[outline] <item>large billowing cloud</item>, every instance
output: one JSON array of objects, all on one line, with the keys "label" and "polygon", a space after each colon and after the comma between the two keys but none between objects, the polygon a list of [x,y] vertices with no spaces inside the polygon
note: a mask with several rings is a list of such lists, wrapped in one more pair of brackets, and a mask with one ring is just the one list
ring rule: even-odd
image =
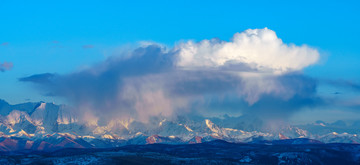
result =
[{"label": "large billowing cloud", "polygon": [[[20,81],[33,82],[41,86],[44,93],[67,98],[71,102],[81,111],[92,114],[84,116],[97,116],[99,120],[111,118],[126,118],[131,117],[145,122],[149,117],[161,115],[167,117],[171,117],[177,114],[193,112],[213,104],[222,105],[217,110],[226,112],[226,108],[220,108],[229,106],[238,111],[252,110],[256,112],[259,106],[268,111],[290,111],[309,104],[314,97],[316,90],[316,81],[301,74],[302,69],[317,62],[319,55],[317,50],[304,46],[286,45],[276,36],[275,32],[265,28],[263,29],[248,30],[244,32],[235,34],[231,42],[215,40],[204,40],[197,43],[191,41],[177,45],[173,48],[168,48],[154,44],[142,46],[134,50],[129,54],[110,58],[89,68],[66,75],[42,74],[21,78]],[[236,104],[228,105],[228,98],[244,103],[240,107]],[[262,107],[259,103],[273,102],[269,108]],[[292,105],[297,107],[288,107]]]},{"label": "large billowing cloud", "polygon": [[3,72],[7,71],[12,69],[13,65],[13,63],[11,62],[3,62],[5,63],[0,63],[0,71]]},{"label": "large billowing cloud", "polygon": [[233,64],[245,64],[252,69],[263,72],[282,73],[300,70],[319,61],[319,54],[317,50],[304,46],[296,46],[292,44],[288,45],[283,43],[282,40],[277,37],[274,31],[264,28],[266,29],[250,29],[240,33],[236,33],[231,42],[222,41],[214,39],[212,40],[206,40],[196,43],[190,41],[179,45],[175,48],[179,50],[179,58],[176,66],[187,68],[207,68],[220,67]]}]

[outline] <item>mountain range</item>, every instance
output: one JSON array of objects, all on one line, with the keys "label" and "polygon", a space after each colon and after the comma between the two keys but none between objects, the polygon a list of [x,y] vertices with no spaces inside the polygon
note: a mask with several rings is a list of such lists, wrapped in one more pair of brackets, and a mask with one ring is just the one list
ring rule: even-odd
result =
[{"label": "mountain range", "polygon": [[169,144],[183,144],[202,143],[217,140],[221,140],[236,143],[276,144],[280,143],[293,144],[346,143],[360,143],[358,127],[360,122],[354,122],[350,124],[340,121],[329,123],[318,121],[314,123],[301,125],[293,125],[285,123],[278,123],[274,126],[259,118],[251,116],[245,116],[233,117],[226,115],[219,117],[214,117],[208,118],[200,116],[179,116],[171,120],[163,117],[153,117],[146,123],[140,122],[133,119],[121,120],[111,120],[106,123],[101,125],[95,122],[91,123],[82,122],[79,115],[71,107],[64,105],[57,105],[53,103],[37,102],[35,103],[31,102],[12,105],[3,100],[0,100],[0,151],[6,152],[11,151],[53,151],[65,148],[107,148],[124,146],[129,145],[136,145],[160,143]]}]

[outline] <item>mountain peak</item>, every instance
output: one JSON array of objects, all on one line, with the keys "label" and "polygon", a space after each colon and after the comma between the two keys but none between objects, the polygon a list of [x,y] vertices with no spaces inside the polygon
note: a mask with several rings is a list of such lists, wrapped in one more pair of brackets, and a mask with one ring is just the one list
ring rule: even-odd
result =
[{"label": "mountain peak", "polygon": [[[235,117],[213,118],[181,116],[171,120],[160,117],[156,118],[149,124],[138,121],[131,118],[127,119],[118,119],[107,121],[102,125],[90,125],[78,121],[78,112],[64,105],[56,105],[52,103],[39,102],[37,103],[27,103],[5,106],[7,112],[0,115],[0,133],[2,137],[14,138],[17,137],[26,139],[33,142],[34,139],[42,140],[52,138],[67,138],[66,143],[77,145],[77,140],[82,140],[90,143],[95,146],[114,146],[126,142],[126,144],[167,143],[175,144],[182,143],[200,143],[220,139],[230,142],[250,142],[258,139],[271,141],[272,140],[302,138],[310,138],[324,142],[337,142],[360,143],[360,138],[357,131],[352,131],[346,127],[354,127],[343,122],[327,123],[321,126],[315,124],[299,125],[288,125],[277,127],[276,131],[263,129],[257,125],[253,126],[260,120],[254,120],[245,116]],[[54,142],[45,141],[42,145],[49,145]],[[3,106],[8,104],[3,101]],[[321,121],[319,123],[326,123]]]}]

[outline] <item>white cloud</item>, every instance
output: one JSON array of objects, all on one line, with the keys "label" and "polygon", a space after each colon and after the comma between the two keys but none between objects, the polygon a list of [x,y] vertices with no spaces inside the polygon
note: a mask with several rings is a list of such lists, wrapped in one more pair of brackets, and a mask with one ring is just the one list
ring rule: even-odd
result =
[{"label": "white cloud", "polygon": [[252,69],[262,72],[268,72],[278,74],[294,71],[298,71],[308,66],[316,63],[319,59],[319,54],[317,50],[308,47],[304,45],[298,46],[291,44],[284,44],[281,39],[279,39],[274,31],[266,28],[262,29],[250,29],[240,33],[236,33],[230,42],[222,41],[214,39],[210,40],[203,40],[199,42],[188,41],[188,42],[177,45],[175,49],[179,51],[176,66],[186,69],[207,68],[217,68],[222,67],[229,63],[234,64],[244,64]]},{"label": "white cloud", "polygon": [[[304,46],[286,45],[270,29],[264,29],[248,30],[244,32],[235,34],[231,42],[215,40],[206,40],[196,43],[190,41],[171,48],[161,45],[150,43],[141,43],[141,46],[118,56],[110,57],[106,60],[98,64],[82,70],[65,75],[41,74],[23,78],[19,80],[37,83],[43,85],[40,89],[57,96],[62,96],[73,102],[77,109],[82,112],[90,112],[83,119],[89,123],[101,123],[113,118],[120,119],[132,118],[136,120],[147,122],[150,117],[156,116],[173,117],[178,114],[186,114],[211,104],[214,99],[223,98],[237,99],[239,103],[244,99],[251,106],[263,98],[267,99],[271,98],[279,103],[278,107],[273,106],[271,110],[284,108],[280,103],[284,104],[295,96],[298,98],[307,97],[311,98],[315,91],[317,82],[298,73],[286,73],[288,72],[297,71],[317,62],[319,55],[317,50]],[[223,107],[231,107],[235,105],[226,105],[226,100]],[[233,107],[242,111],[241,107]]]}]

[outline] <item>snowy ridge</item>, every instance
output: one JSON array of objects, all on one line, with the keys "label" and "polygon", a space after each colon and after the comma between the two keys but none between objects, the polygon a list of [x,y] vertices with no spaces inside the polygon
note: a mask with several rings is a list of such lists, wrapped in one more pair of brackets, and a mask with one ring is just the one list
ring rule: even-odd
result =
[{"label": "snowy ridge", "polygon": [[[334,124],[322,122],[300,126],[284,125],[274,130],[252,124],[248,119],[236,118],[225,116],[225,119],[196,117],[189,118],[183,117],[170,121],[164,118],[159,117],[152,119],[151,123],[156,124],[146,124],[138,122],[133,119],[121,120],[112,120],[104,125],[80,123],[75,113],[68,107],[64,105],[56,105],[52,103],[30,103],[35,106],[32,108],[18,110],[5,102],[1,102],[0,107],[7,107],[0,116],[0,150],[8,151],[20,149],[24,149],[49,150],[64,147],[87,148],[92,147],[113,147],[130,144],[141,144],[164,143],[171,144],[200,143],[217,139],[221,139],[231,142],[249,142],[265,140],[270,141],[275,140],[304,138],[313,139],[326,143],[360,143],[359,132],[344,132],[350,129],[340,127]],[[315,134],[311,132],[324,132],[321,134]],[[259,121],[251,119],[255,124]],[[339,122],[341,126],[345,124]],[[250,123],[252,127],[248,127]]]}]

